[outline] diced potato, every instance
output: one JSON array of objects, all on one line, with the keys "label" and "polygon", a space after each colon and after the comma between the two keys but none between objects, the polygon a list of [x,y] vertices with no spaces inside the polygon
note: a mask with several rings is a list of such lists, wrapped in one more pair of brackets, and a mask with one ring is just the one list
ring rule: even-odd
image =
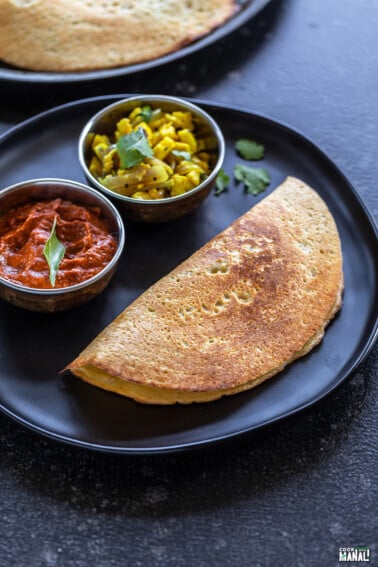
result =
[{"label": "diced potato", "polygon": [[188,173],[187,177],[191,182],[193,187],[194,187],[200,184],[200,173],[197,171],[193,170]]},{"label": "diced potato", "polygon": [[175,142],[174,140],[168,137],[164,137],[153,149],[155,157],[158,159],[163,160],[172,150],[174,148]]},{"label": "diced potato", "polygon": [[191,153],[195,153],[197,150],[197,142],[193,134],[187,129],[183,129],[178,131],[178,135],[181,141],[187,144],[188,144]]},{"label": "diced potato", "polygon": [[150,126],[152,130],[156,131],[160,129],[162,125],[166,123],[167,122],[165,114],[161,112],[157,113],[154,111],[151,119],[149,123]]},{"label": "diced potato", "polygon": [[116,138],[118,133],[118,138],[124,135],[125,135],[129,134],[132,130],[132,126],[130,121],[129,118],[122,118],[122,119],[118,121],[117,125]]},{"label": "diced potato", "polygon": [[128,117],[129,118],[131,122],[137,118],[142,112],[142,108],[140,106],[136,106],[130,113]]},{"label": "diced potato", "polygon": [[107,152],[109,145],[105,144],[107,143],[100,142],[93,146],[93,150],[95,154],[100,160],[102,163],[104,154]]},{"label": "diced potato", "polygon": [[209,171],[209,164],[210,158],[209,154],[205,154],[207,155],[207,158],[205,159],[198,157],[202,154],[198,154],[192,157],[193,163],[194,163],[199,166],[204,173],[208,173]]},{"label": "diced potato", "polygon": [[193,188],[193,187],[189,179],[185,176],[174,174],[172,177],[173,182],[173,186],[171,192],[172,196],[182,194],[189,190]]},{"label": "diced potato", "polygon": [[153,131],[150,139],[150,143],[152,147],[156,146],[163,138],[163,136],[160,130],[161,129],[154,131]]},{"label": "diced potato", "polygon": [[92,148],[93,148],[99,144],[104,144],[107,146],[111,145],[109,137],[106,135],[95,134],[93,139],[92,142]]},{"label": "diced potato", "polygon": [[180,129],[181,128],[192,130],[194,129],[193,126],[192,114],[188,111],[175,111],[171,113],[172,118],[172,122],[176,128]]},{"label": "diced potato", "polygon": [[103,156],[103,172],[105,173],[109,173],[114,169],[115,165],[115,159],[117,159],[117,152],[116,148],[111,149],[111,150],[106,152]]},{"label": "diced potato", "polygon": [[[93,175],[106,187],[118,193],[142,200],[160,199],[185,193],[200,183],[208,174],[211,169],[212,158],[211,151],[215,140],[203,137],[205,130],[198,128],[191,112],[185,111],[164,112],[160,109],[154,109],[138,106],[118,121],[112,137],[102,134],[94,134],[91,145],[93,153],[89,163],[89,168]],[[144,130],[149,145],[153,152],[153,158],[142,154],[140,164],[127,168],[120,167],[121,158],[116,143],[122,136],[126,136],[139,128]]]},{"label": "diced potato", "polygon": [[201,167],[192,161],[184,160],[177,165],[176,170],[177,173],[182,175],[186,175],[190,172],[192,171],[196,171],[199,173],[203,173],[203,171]]},{"label": "diced potato", "polygon": [[89,167],[89,171],[96,177],[101,176],[102,174],[102,164],[100,160],[95,156],[96,155],[92,156],[91,161]]},{"label": "diced potato", "polygon": [[170,123],[163,123],[159,129],[159,131],[161,134],[162,138],[163,138],[167,136],[174,140],[178,138],[176,130],[174,126]]}]

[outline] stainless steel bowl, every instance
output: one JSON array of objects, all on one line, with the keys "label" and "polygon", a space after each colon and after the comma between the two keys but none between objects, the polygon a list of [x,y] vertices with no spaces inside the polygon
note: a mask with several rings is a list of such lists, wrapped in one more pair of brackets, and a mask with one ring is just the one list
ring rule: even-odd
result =
[{"label": "stainless steel bowl", "polygon": [[124,246],[125,236],[123,222],[116,208],[104,195],[85,185],[77,182],[63,179],[46,178],[25,181],[8,187],[0,191],[0,216],[4,214],[11,209],[31,201],[52,199],[59,197],[84,206],[95,206],[100,208],[118,242],[116,252],[107,266],[96,275],[81,283],[62,288],[42,289],[29,287],[13,282],[0,276],[0,297],[18,306],[32,311],[49,312],[61,311],[75,307],[90,300],[101,292],[109,282],[116,269]]},{"label": "stainless steel bowl", "polygon": [[[87,122],[80,135],[78,151],[80,164],[90,185],[103,192],[114,202],[125,217],[132,220],[152,223],[163,222],[181,217],[196,209],[209,195],[213,187],[224,160],[225,150],[225,144],[222,132],[214,120],[204,111],[196,105],[187,101],[175,97],[156,95],[140,95],[127,98],[109,105],[97,113]],[[179,110],[190,111],[206,134],[212,140],[216,153],[216,160],[210,175],[196,187],[185,193],[177,196],[153,200],[141,200],[119,194],[107,188],[98,181],[89,170],[91,151],[90,146],[94,133],[112,135],[115,130],[117,122],[124,117],[134,108],[140,105],[147,105],[170,112]]]}]

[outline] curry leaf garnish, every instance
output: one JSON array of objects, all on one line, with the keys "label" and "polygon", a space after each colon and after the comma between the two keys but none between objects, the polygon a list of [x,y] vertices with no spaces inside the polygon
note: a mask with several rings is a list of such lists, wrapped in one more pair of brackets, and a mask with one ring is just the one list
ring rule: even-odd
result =
[{"label": "curry leaf garnish", "polygon": [[234,175],[236,180],[242,182],[245,186],[247,193],[255,195],[260,194],[258,193],[263,192],[270,183],[270,175],[268,171],[264,168],[255,168],[239,164],[234,166]]},{"label": "curry leaf garnish", "polygon": [[50,235],[45,244],[43,252],[49,266],[50,274],[50,281],[53,287],[55,287],[55,283],[56,277],[60,263],[64,256],[66,248],[58,239],[56,233],[56,221],[57,217],[55,215]]},{"label": "curry leaf garnish", "polygon": [[137,130],[121,137],[117,143],[117,148],[120,159],[121,167],[124,169],[135,166],[142,162],[145,157],[149,158],[153,157],[153,152],[143,128],[138,128]]},{"label": "curry leaf garnish", "polygon": [[230,180],[230,178],[222,168],[217,175],[215,186],[216,184],[215,195],[219,195],[224,191],[225,191],[229,184]]},{"label": "curry leaf garnish", "polygon": [[249,160],[260,160],[264,157],[265,149],[263,145],[258,143],[255,141],[247,139],[240,139],[236,142],[235,147],[237,151],[244,159]]}]

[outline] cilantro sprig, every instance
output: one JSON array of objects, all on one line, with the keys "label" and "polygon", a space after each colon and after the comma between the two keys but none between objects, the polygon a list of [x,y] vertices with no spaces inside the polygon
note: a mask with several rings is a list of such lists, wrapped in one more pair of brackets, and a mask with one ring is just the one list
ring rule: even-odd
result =
[{"label": "cilantro sprig", "polygon": [[248,194],[256,195],[264,191],[270,183],[270,175],[267,169],[263,168],[255,168],[239,164],[234,166],[234,176],[236,180],[243,183]]},{"label": "cilantro sprig", "polygon": [[265,152],[265,147],[261,144],[260,144],[253,140],[243,138],[238,140],[235,145],[236,151],[245,159],[250,161],[255,160],[259,160],[263,159]]},{"label": "cilantro sprig", "polygon": [[137,130],[120,137],[116,145],[120,160],[121,167],[124,169],[135,166],[142,162],[145,157],[149,158],[153,158],[153,151],[148,141],[147,137],[143,128],[138,128]]},{"label": "cilantro sprig", "polygon": [[141,118],[141,120],[147,123],[151,120],[153,113],[151,106],[147,105],[146,105],[141,108],[141,111],[137,116]]},{"label": "cilantro sprig", "polygon": [[[245,164],[237,163],[233,169],[233,176],[236,182],[243,184],[247,194],[257,195],[265,190],[271,182],[270,173],[266,168],[253,167]],[[235,150],[241,157],[248,161],[257,161],[262,160],[265,154],[265,147],[257,142],[246,138],[241,138],[235,142]],[[217,177],[215,187],[215,195],[219,195],[225,191],[229,185],[230,181],[230,177],[222,168]]]},{"label": "cilantro sprig", "polygon": [[224,191],[226,190],[229,184],[230,180],[230,176],[222,169],[221,169],[218,174],[215,182],[216,186],[215,191],[215,195],[219,195]]}]

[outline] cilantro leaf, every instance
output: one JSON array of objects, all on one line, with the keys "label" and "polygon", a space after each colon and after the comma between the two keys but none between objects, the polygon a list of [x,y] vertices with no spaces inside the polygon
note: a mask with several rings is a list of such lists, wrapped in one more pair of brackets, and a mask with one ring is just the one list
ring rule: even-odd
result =
[{"label": "cilantro leaf", "polygon": [[152,108],[148,105],[141,107],[141,112],[136,116],[141,117],[142,121],[146,122],[146,123],[150,122],[151,119],[153,114]]},{"label": "cilantro leaf", "polygon": [[134,166],[142,162],[145,157],[153,158],[153,151],[149,143],[143,128],[138,128],[137,130],[123,136],[117,141],[117,148],[120,159],[121,167],[124,169]]},{"label": "cilantro leaf", "polygon": [[260,160],[264,157],[265,149],[263,145],[256,142],[252,140],[246,139],[240,139],[236,142],[235,147],[237,151],[244,159],[249,160]]},{"label": "cilantro leaf", "polygon": [[56,233],[56,221],[57,217],[55,215],[50,235],[45,244],[43,252],[49,266],[50,274],[50,281],[53,287],[55,287],[55,282],[58,269],[60,263],[64,256],[66,248],[58,239]]},{"label": "cilantro leaf", "polygon": [[230,180],[229,174],[228,176],[223,169],[221,169],[218,174],[216,180],[215,185],[216,183],[215,195],[219,195],[224,191],[225,191],[229,184]]},{"label": "cilantro leaf", "polygon": [[255,168],[239,164],[234,166],[234,175],[236,180],[242,182],[246,189],[247,193],[255,195],[260,194],[258,193],[263,192],[270,183],[270,174],[266,169],[262,168]]}]

